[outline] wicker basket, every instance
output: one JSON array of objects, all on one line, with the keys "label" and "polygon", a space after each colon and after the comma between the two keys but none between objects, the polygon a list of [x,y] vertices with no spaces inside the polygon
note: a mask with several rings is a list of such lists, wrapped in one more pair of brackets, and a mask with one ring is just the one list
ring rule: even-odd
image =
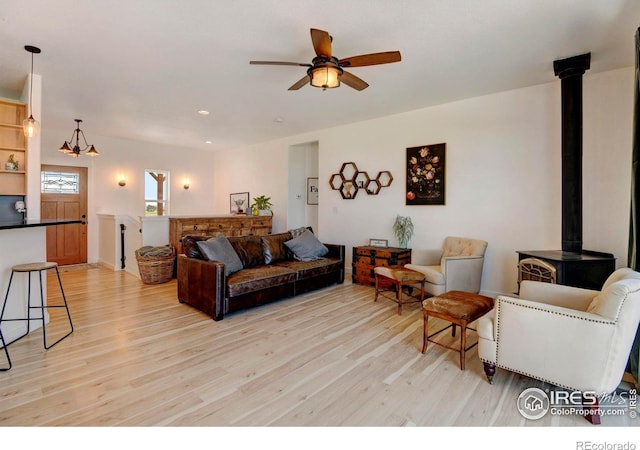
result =
[{"label": "wicker basket", "polygon": [[174,265],[176,256],[175,253],[175,249],[172,249],[172,254],[165,256],[140,256],[137,249],[135,253],[138,265],[140,276],[144,284],[156,284],[165,283],[171,280],[173,276]]}]

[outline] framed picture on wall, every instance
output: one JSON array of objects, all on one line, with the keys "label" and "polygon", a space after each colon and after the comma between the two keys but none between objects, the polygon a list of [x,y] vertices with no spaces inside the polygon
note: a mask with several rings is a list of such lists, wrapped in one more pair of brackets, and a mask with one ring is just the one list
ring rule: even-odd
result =
[{"label": "framed picture on wall", "polygon": [[249,207],[249,192],[243,192],[239,193],[234,193],[230,194],[230,214],[237,215],[246,215]]},{"label": "framed picture on wall", "polygon": [[308,177],[307,180],[307,205],[317,205],[318,201],[319,185],[317,177]]},{"label": "framed picture on wall", "polygon": [[446,143],[437,144],[406,148],[406,205],[445,205],[445,155]]}]

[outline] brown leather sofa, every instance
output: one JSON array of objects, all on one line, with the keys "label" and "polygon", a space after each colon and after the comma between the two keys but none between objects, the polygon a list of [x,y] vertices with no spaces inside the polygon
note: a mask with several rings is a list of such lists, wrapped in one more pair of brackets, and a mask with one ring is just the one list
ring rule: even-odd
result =
[{"label": "brown leather sofa", "polygon": [[206,260],[196,242],[211,238],[206,236],[185,236],[182,240],[183,254],[178,255],[177,266],[178,297],[180,302],[188,304],[204,312],[217,321],[222,320],[226,314],[325,287],[335,283],[341,284],[344,280],[345,264],[345,245],[324,244],[330,251],[325,257],[311,261],[298,261],[284,243],[292,238],[292,234],[287,232],[262,236],[253,235],[227,238],[240,258],[243,268],[237,272],[226,276],[224,262]]}]

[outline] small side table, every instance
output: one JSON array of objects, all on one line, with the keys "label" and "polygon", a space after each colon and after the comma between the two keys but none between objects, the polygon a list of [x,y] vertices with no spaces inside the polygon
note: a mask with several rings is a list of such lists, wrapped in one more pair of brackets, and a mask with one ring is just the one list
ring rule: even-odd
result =
[{"label": "small side table", "polygon": [[[411,263],[411,249],[392,247],[361,246],[357,247],[353,247],[352,270],[352,283],[370,286],[375,286],[376,280],[374,269],[377,267],[400,266]],[[386,288],[392,285],[387,283]]]}]

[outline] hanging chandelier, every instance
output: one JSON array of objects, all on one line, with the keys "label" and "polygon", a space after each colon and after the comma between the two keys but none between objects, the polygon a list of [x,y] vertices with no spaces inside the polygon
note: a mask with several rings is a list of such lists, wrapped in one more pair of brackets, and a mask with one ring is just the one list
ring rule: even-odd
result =
[{"label": "hanging chandelier", "polygon": [[30,75],[29,106],[29,117],[23,121],[23,131],[25,136],[29,138],[34,137],[38,135],[40,129],[40,125],[38,121],[33,117],[32,104],[32,97],[33,75],[33,64],[34,54],[38,54],[42,52],[39,48],[32,46],[28,45],[24,47],[26,51],[31,53],[31,71]]},{"label": "hanging chandelier", "polygon": [[[79,119],[74,119],[77,124],[76,128],[73,132],[71,139],[69,141],[65,141],[59,150],[61,152],[77,158],[82,154],[80,153],[86,151],[86,155],[91,156],[98,156],[99,154],[94,145],[89,145],[87,142],[83,132],[80,128],[80,123],[83,121]],[[80,146],[80,137],[81,135],[84,142],[84,146],[82,149]],[[74,142],[74,137],[75,139],[75,145]]]}]

